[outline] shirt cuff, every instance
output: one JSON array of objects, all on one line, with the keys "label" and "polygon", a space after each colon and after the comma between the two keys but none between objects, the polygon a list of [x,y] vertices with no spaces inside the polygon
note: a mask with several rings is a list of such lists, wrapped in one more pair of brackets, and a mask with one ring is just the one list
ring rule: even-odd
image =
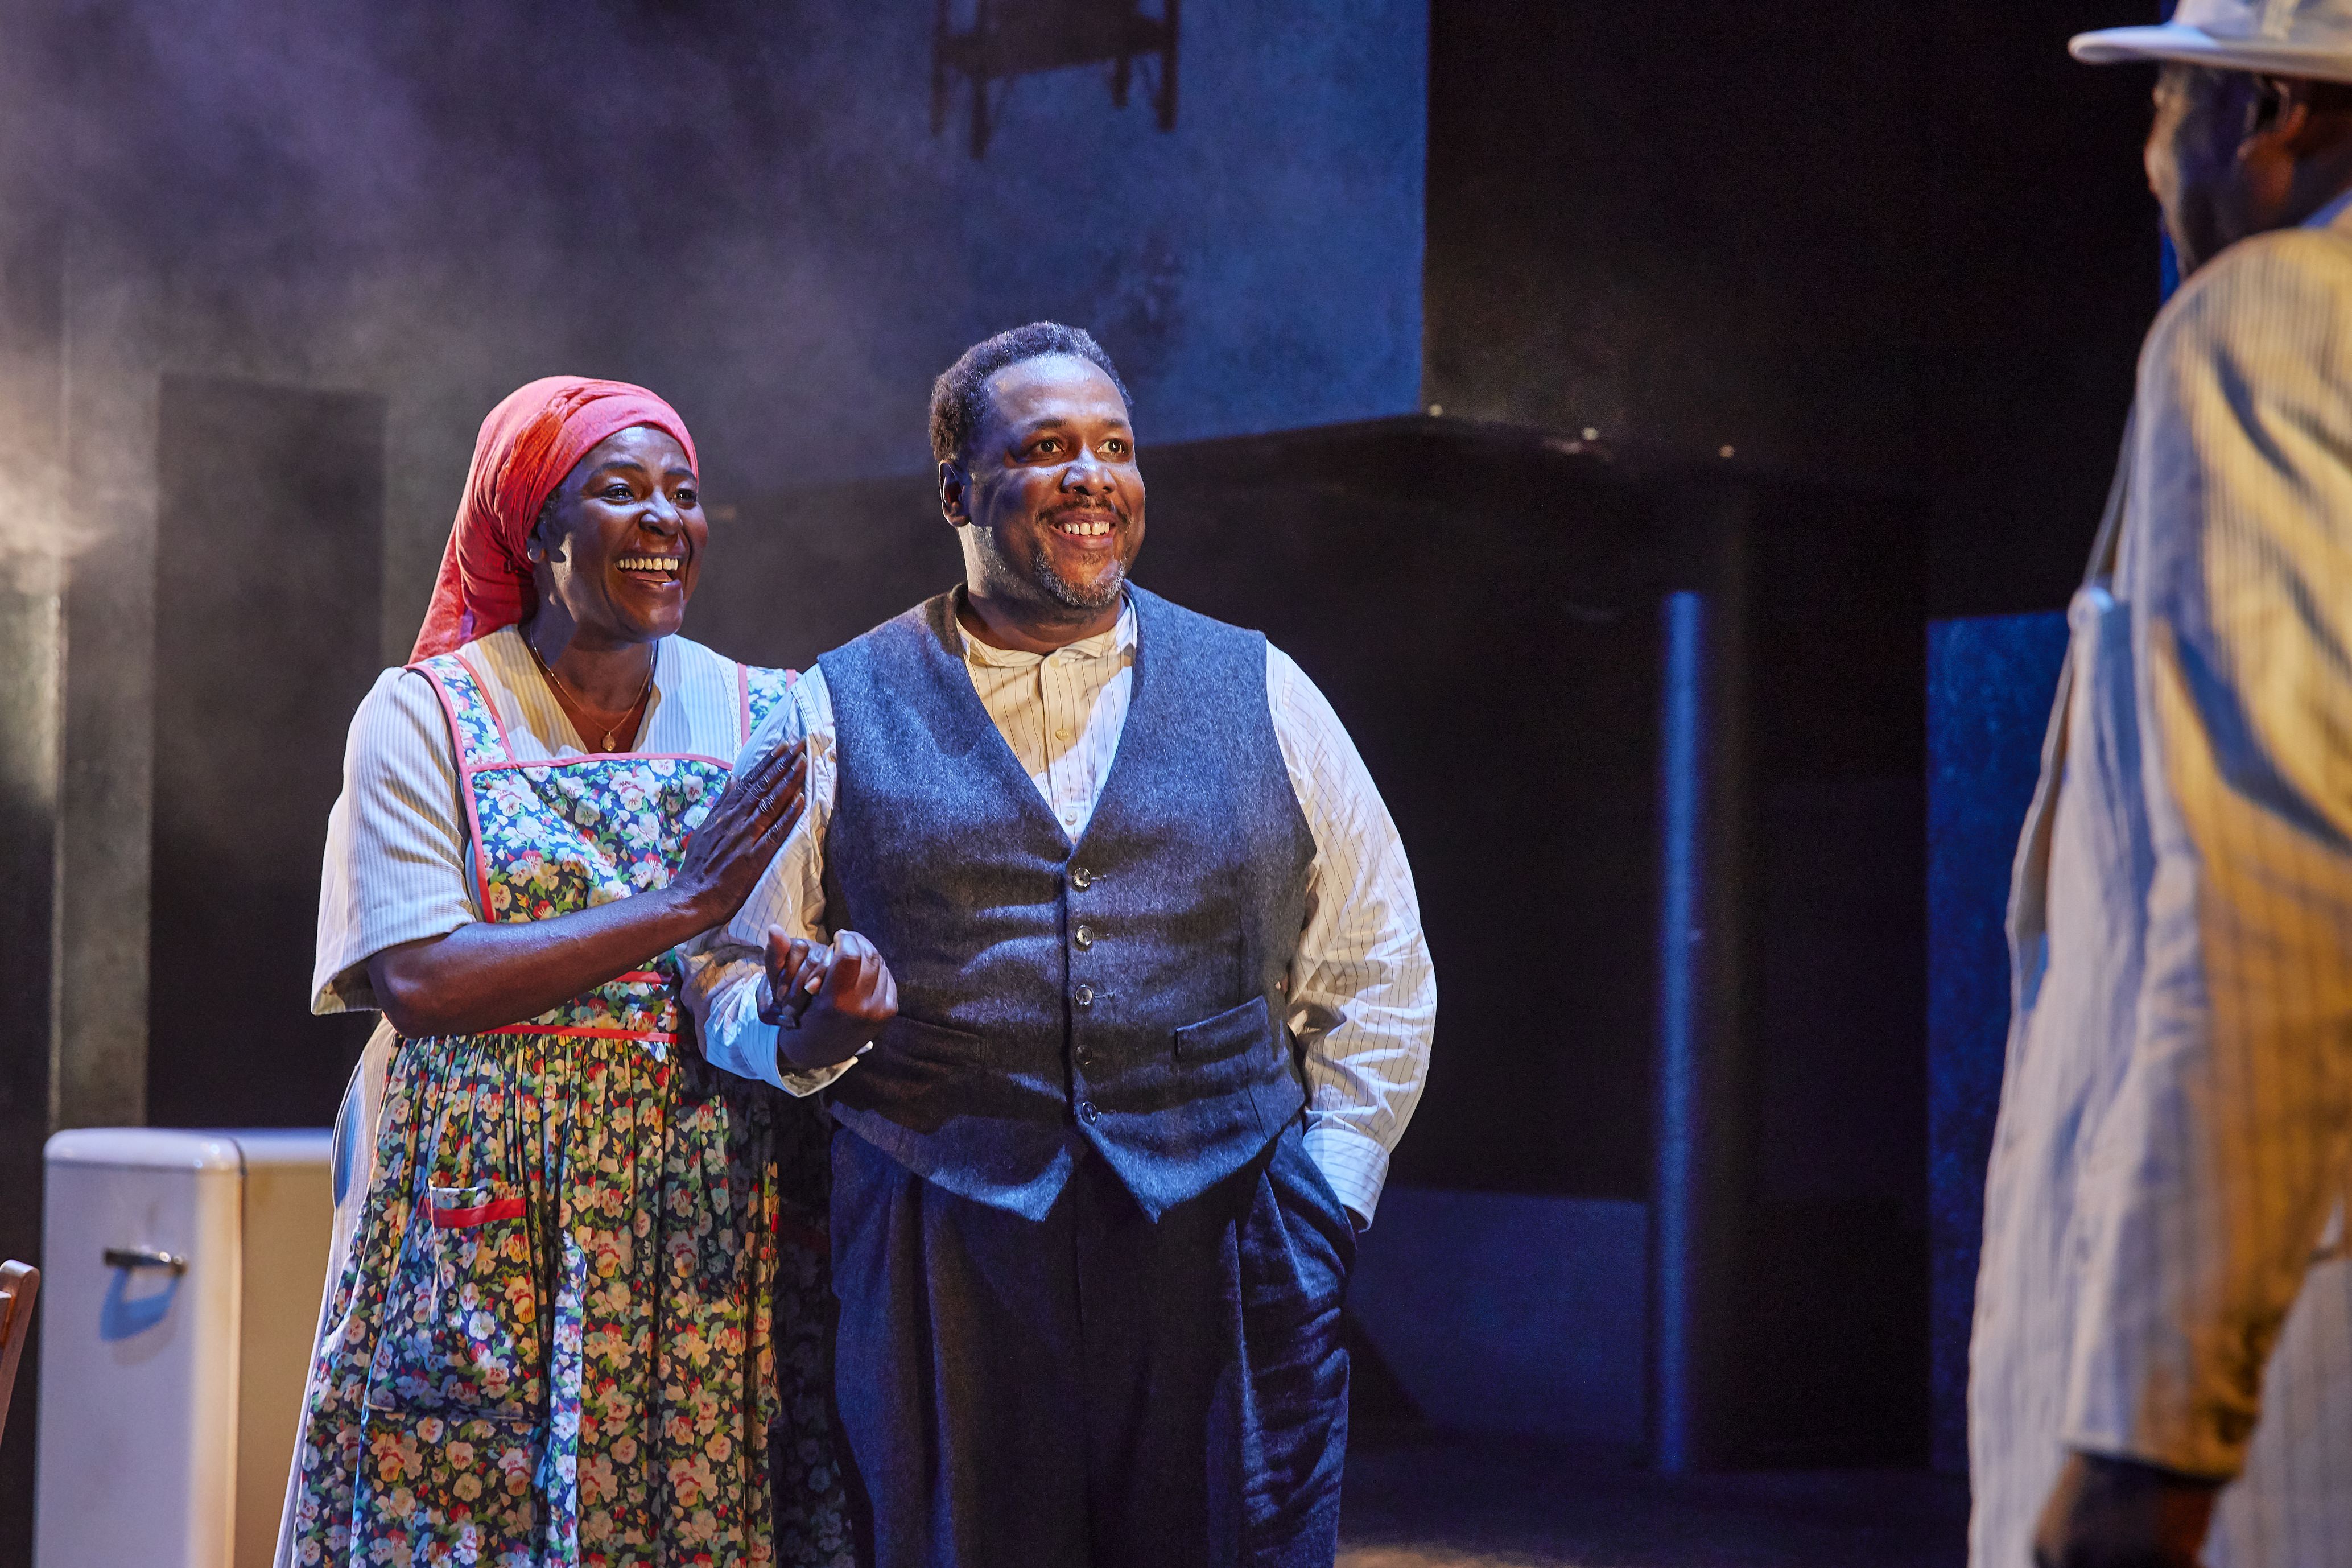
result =
[{"label": "shirt cuff", "polygon": [[2137,1389],[2136,1399],[2112,1387],[2089,1394],[2078,1381],[2072,1390],[2059,1435],[2063,1447],[2078,1453],[2135,1462],[2195,1479],[2226,1483],[2242,1472],[2252,1435],[2253,1415],[2221,1399],[2160,1398]]},{"label": "shirt cuff", "polygon": [[805,1098],[826,1089],[856,1064],[856,1058],[806,1072],[789,1072],[782,1069],[778,1026],[754,1018],[735,1030],[727,1054],[731,1059],[716,1063],[735,1071],[744,1067],[753,1069],[752,1074],[798,1098]]},{"label": "shirt cuff", "polygon": [[2075,1452],[2130,1460],[2193,1478],[2226,1481],[2242,1471],[2259,1413],[2265,1370],[2260,1354],[2247,1349],[2252,1336],[2242,1323],[2190,1330],[2176,1302],[2151,1296],[2117,1303],[2095,1275],[2077,1296],[2078,1329],[2060,1411],[2059,1439]]},{"label": "shirt cuff", "polygon": [[782,1071],[779,1048],[779,1028],[758,1016],[758,998],[762,970],[758,963],[745,956],[724,962],[698,953],[688,957],[685,1002],[700,1023],[704,1055],[712,1065],[740,1077],[761,1079],[801,1099],[827,1088],[855,1063],[855,1058],[805,1073]]},{"label": "shirt cuff", "polygon": [[1316,1118],[1311,1111],[1304,1137],[1305,1151],[1361,1229],[1370,1228],[1391,1160],[1389,1152],[1373,1139],[1336,1118]]},{"label": "shirt cuff", "polygon": [[310,1010],[317,1016],[382,1008],[374,994],[369,963],[377,954],[395,947],[449,935],[477,919],[468,910],[414,911],[405,919],[370,930],[363,938],[344,942],[345,952],[362,949],[334,969],[321,969],[314,974]]}]

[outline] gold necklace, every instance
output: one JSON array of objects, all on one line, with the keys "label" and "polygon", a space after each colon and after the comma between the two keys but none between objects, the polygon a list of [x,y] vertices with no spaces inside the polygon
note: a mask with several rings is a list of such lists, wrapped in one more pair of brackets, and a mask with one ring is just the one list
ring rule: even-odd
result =
[{"label": "gold necklace", "polygon": [[[545,678],[562,693],[569,697],[575,705],[587,714],[602,716],[607,711],[587,703],[580,694],[559,677],[536,647],[529,635],[525,634],[526,647]],[[623,721],[644,706],[650,692],[657,662],[657,652],[649,659],[646,676],[639,695],[627,708],[618,711]],[[604,729],[602,740],[603,751],[608,754],[616,751],[619,725]]]}]

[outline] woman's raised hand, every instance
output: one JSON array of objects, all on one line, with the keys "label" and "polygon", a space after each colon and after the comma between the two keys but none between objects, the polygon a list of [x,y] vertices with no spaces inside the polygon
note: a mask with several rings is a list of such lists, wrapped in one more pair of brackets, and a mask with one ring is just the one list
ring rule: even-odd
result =
[{"label": "woman's raised hand", "polygon": [[384,949],[368,961],[379,1003],[400,1033],[413,1037],[478,1032],[533,1018],[583,991],[646,963],[646,957],[688,940],[735,916],[803,814],[805,765],[798,744],[775,750],[739,773],[690,837],[678,871],[666,889],[535,921],[475,921],[446,934]]},{"label": "woman's raised hand", "polygon": [[775,748],[736,775],[698,826],[693,830],[671,889],[690,902],[704,929],[725,922],[740,910],[803,813],[806,761],[802,742]]}]

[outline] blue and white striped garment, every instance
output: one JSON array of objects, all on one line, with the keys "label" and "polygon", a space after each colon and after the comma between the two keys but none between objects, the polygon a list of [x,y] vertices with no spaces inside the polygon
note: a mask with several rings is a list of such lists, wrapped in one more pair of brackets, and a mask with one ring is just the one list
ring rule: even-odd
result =
[{"label": "blue and white striped garment", "polygon": [[1970,1373],[1973,1565],[2029,1568],[2032,1531],[2069,1448],[2226,1479],[2206,1560],[2212,1568],[2342,1568],[2352,1563],[2352,1265],[2337,1257],[2352,1154],[2352,220],[2341,201],[2303,227],[2240,241],[2191,278],[2155,323],[2142,357],[2112,572],[2103,558],[2073,605],[2071,650],[2019,859],[2010,913],[2015,1007],[1989,1186]]},{"label": "blue and white striped garment", "polygon": [[[1318,847],[1309,880],[1308,914],[1292,969],[1290,1026],[1304,1048],[1309,1100],[1306,1148],[1344,1203],[1369,1223],[1393,1150],[1423,1088],[1435,1016],[1435,984],[1409,866],[1392,821],[1355,747],[1324,697],[1288,657],[1268,646],[1268,709],[1293,786]],[[739,767],[777,745],[808,738],[808,811],[739,915],[694,963],[687,994],[711,1062],[803,1094],[816,1091],[855,1063],[807,1076],[779,1073],[774,1029],[756,1017],[761,947],[769,926],[824,940],[823,842],[838,787],[832,702],[821,670],[812,668],[754,735]],[[965,637],[966,667],[985,709],[1071,838],[1083,834],[1116,752],[1131,698],[1137,624],[1131,605],[1110,631],[1044,656],[996,649]]]}]

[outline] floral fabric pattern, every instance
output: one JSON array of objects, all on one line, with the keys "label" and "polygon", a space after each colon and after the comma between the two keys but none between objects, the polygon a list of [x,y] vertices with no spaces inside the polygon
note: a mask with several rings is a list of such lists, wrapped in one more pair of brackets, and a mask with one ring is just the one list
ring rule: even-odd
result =
[{"label": "floral fabric pattern", "polygon": [[795,679],[795,672],[779,669],[744,667],[746,674],[745,686],[748,717],[745,733],[747,738],[788,695]]},{"label": "floral fabric pattern", "polygon": [[[614,1568],[625,1564],[846,1565],[853,1558],[829,1414],[826,1126],[816,1106],[712,1070],[677,1038],[676,959],[667,955],[528,1025],[481,1035],[402,1039],[393,1061],[378,1125],[377,1170],[311,1370],[289,1536],[297,1563]],[[618,756],[517,765],[463,661],[428,660],[447,700],[477,827],[487,911],[497,920],[543,919],[667,883],[689,832],[724,787],[727,768],[702,761]]]}]

